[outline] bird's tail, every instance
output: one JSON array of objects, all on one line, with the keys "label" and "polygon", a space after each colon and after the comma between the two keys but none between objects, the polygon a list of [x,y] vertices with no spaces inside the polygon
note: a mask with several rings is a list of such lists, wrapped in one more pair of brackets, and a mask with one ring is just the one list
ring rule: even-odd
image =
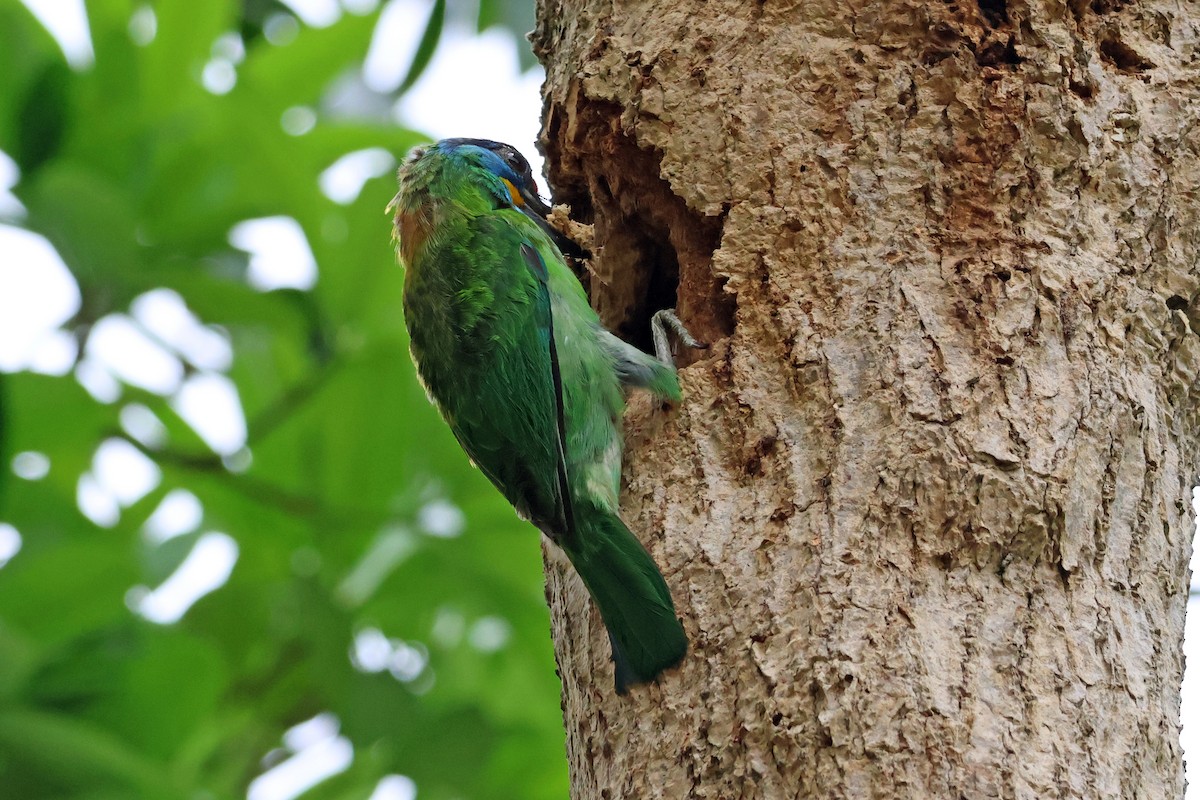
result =
[{"label": "bird's tail", "polygon": [[608,631],[613,651],[616,691],[623,695],[630,685],[651,681],[666,669],[679,663],[687,651],[687,636],[676,615],[669,589],[649,553],[616,515],[608,510],[589,503],[582,507],[576,505],[577,535],[567,548],[567,553],[591,594]]}]

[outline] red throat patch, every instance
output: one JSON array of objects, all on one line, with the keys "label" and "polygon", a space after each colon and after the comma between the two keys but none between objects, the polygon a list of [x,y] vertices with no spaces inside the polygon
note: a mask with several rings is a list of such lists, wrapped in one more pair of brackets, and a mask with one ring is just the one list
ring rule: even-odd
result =
[{"label": "red throat patch", "polygon": [[426,207],[422,206],[409,211],[398,211],[396,218],[396,228],[401,256],[406,265],[411,264],[417,251],[423,246],[427,239],[431,228],[431,221]]}]

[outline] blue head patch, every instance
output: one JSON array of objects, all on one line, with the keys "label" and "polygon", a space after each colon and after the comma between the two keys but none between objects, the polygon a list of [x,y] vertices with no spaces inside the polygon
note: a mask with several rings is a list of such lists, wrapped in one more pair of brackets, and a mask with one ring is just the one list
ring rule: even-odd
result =
[{"label": "blue head patch", "polygon": [[443,153],[469,156],[481,166],[496,176],[507,180],[524,189],[532,180],[532,173],[528,163],[515,148],[503,143],[482,139],[453,138],[440,141],[434,146]]},{"label": "blue head patch", "polygon": [[551,211],[539,197],[537,184],[528,161],[514,148],[507,144],[486,139],[453,138],[441,140],[435,145],[436,149],[447,155],[465,156],[499,179],[509,200],[517,207],[527,212],[532,211],[543,217]]}]

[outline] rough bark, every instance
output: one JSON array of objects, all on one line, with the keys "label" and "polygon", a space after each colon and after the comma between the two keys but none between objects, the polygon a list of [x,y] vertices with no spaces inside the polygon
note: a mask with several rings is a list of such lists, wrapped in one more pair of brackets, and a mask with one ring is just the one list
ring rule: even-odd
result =
[{"label": "rough bark", "polygon": [[668,412],[638,400],[630,409],[623,515],[663,566],[693,644],[686,662],[656,685],[616,697],[604,632],[577,579],[558,561],[548,559],[548,590],[561,675],[573,798],[1180,797],[1179,694],[1197,450],[1199,321],[1200,6],[1168,0],[810,0],[541,0],[534,44],[547,67],[544,142],[556,196],[597,229],[592,296],[608,323],[640,342],[650,312],[671,304],[712,350],[687,356],[684,406]]}]

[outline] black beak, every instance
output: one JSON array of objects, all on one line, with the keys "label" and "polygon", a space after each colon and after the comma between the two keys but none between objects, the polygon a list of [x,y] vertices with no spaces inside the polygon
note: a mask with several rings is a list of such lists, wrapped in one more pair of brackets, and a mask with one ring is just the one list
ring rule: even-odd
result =
[{"label": "black beak", "polygon": [[544,220],[547,219],[551,211],[551,207],[544,202],[535,190],[527,187],[520,190],[520,195],[526,206]]}]

